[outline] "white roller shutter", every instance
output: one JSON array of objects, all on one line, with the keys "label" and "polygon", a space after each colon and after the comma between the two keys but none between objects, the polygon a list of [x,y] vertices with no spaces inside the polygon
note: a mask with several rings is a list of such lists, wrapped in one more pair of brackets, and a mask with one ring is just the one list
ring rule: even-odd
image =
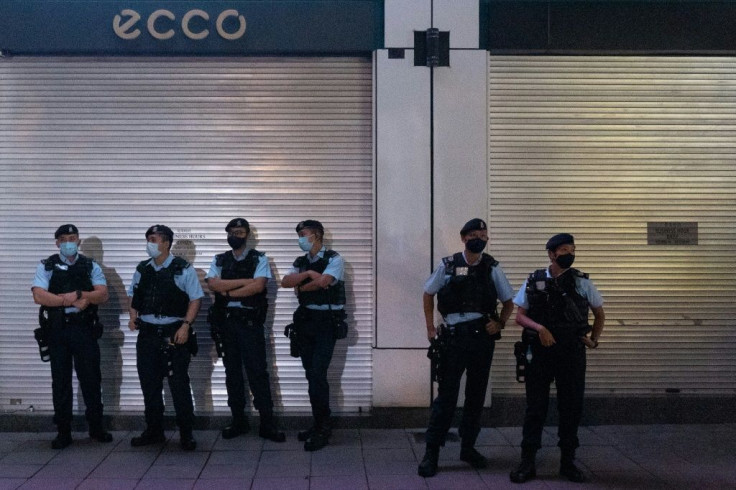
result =
[{"label": "white roller shutter", "polygon": [[[300,252],[294,227],[301,219],[314,218],[325,223],[327,245],[343,254],[346,264],[350,335],[338,343],[330,372],[333,408],[338,412],[354,412],[371,406],[371,343],[373,327],[373,206],[371,62],[363,58],[113,59],[12,58],[0,60],[0,219],[2,223],[0,265],[0,405],[12,408],[52,409],[49,365],[41,363],[32,334],[38,312],[29,290],[37,262],[55,251],[53,232],[60,223],[74,222],[80,229],[83,250],[103,264],[111,289],[111,301],[102,309],[106,332],[102,340],[104,401],[107,411],[142,411],[142,400],[135,365],[135,333],[129,332],[125,292],[138,262],[146,258],[144,232],[152,223],[168,224],[178,236],[173,249],[191,260],[203,278],[214,254],[228,249],[223,226],[235,216],[249,219],[255,240],[249,244],[268,254],[275,279],[269,286],[269,302],[273,306],[267,325],[272,382],[277,409],[287,412],[306,412],[310,408],[301,361],[291,358],[283,330],[297,304],[293,292],[275,287]],[[224,369],[214,353],[205,320],[207,300],[195,326],[200,338],[200,352],[190,369],[197,413],[227,410]]]},{"label": "white roller shutter", "polygon": [[[589,274],[604,296],[607,322],[600,349],[588,355],[588,392],[599,394],[653,394],[671,392],[706,394],[733,393],[736,389],[736,172],[736,58],[636,57],[489,57],[489,186],[492,251],[499,258],[517,289],[530,271],[549,263],[543,246],[550,235],[564,231],[576,235],[578,258],[575,265]],[[699,235],[698,246],[647,246],[647,222],[697,222]],[[521,385],[514,384],[510,344],[494,362],[494,392],[521,393]],[[516,326],[505,342],[515,341],[519,330]]]}]

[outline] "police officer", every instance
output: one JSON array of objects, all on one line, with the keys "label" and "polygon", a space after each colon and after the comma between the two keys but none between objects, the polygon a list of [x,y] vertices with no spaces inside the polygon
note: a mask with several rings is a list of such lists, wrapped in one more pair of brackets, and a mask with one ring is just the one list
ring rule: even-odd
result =
[{"label": "police officer", "polygon": [[[528,276],[513,301],[518,307],[516,322],[525,329],[522,340],[525,345],[527,363],[525,374],[527,409],[523,428],[522,459],[518,468],[510,473],[511,482],[522,483],[536,476],[535,455],[541,444],[542,431],[547,414],[551,381],[556,383],[559,416],[558,445],[561,450],[560,475],[574,482],[584,482],[585,476],[574,463],[576,449],[579,445],[577,433],[582,414],[585,383],[586,355],[585,348],[596,348],[604,325],[603,299],[587,275],[572,267],[575,257],[574,237],[566,232],[552,236],[546,245],[550,263],[549,268],[537,270]],[[592,331],[588,323],[588,308],[595,315]]]},{"label": "police officer", "polygon": [[97,306],[108,301],[108,288],[103,272],[97,263],[77,252],[80,243],[78,228],[71,223],[59,227],[54,234],[59,252],[42,261],[37,268],[32,288],[35,303],[41,305],[49,320],[44,328],[48,339],[52,378],[52,388],[54,411],[54,421],[58,429],[58,434],[51,444],[53,449],[61,449],[72,444],[71,430],[73,398],[72,381],[72,367],[76,370],[85,405],[90,437],[100,442],[111,442],[113,437],[103,428],[103,407],[101,393],[100,351],[97,340],[101,334],[102,327],[97,318]]},{"label": "police officer", "polygon": [[180,444],[183,450],[193,450],[197,447],[192,432],[194,419],[188,367],[193,349],[192,326],[200,307],[201,299],[204,295],[194,268],[182,258],[173,256],[170,252],[174,236],[173,231],[165,225],[153,225],[146,232],[148,259],[139,263],[128,292],[131,297],[129,327],[131,331],[139,330],[136,346],[138,372],[144,399],[147,429],[139,436],[132,438],[131,445],[135,447],[165,442],[163,423],[164,405],[162,396],[163,378],[167,376],[176,414],[176,419],[180,434]]},{"label": "police officer", "polygon": [[246,247],[250,229],[248,221],[243,218],[234,218],[226,225],[227,240],[232,250],[215,256],[206,277],[207,284],[215,294],[215,301],[209,316],[212,327],[222,340],[228,402],[232,415],[232,424],[223,429],[222,437],[227,440],[248,432],[249,426],[245,413],[246,395],[243,374],[244,366],[253,397],[255,408],[260,412],[260,425],[259,436],[277,442],[285,442],[285,435],[276,428],[273,412],[273,406],[266,360],[266,347],[264,335],[264,324],[267,308],[266,289],[267,281],[272,277],[267,258],[264,253]]},{"label": "police officer", "polygon": [[299,307],[294,315],[297,344],[309,387],[309,397],[314,420],[313,426],[307,430],[298,433],[298,440],[305,442],[304,447],[305,451],[316,451],[327,445],[331,432],[330,422],[329,389],[327,374],[337,338],[343,338],[347,331],[339,332],[341,326],[346,328],[344,307],[346,300],[344,278],[344,263],[342,257],[333,250],[327,250],[323,244],[324,230],[322,223],[315,220],[304,220],[296,226],[299,248],[308,253],[297,258],[288,274],[283,277],[281,286],[287,288],[295,287],[299,302]]},{"label": "police officer", "polygon": [[[442,375],[438,387],[438,395],[432,405],[432,411],[426,435],[426,452],[418,468],[418,474],[426,478],[436,475],[440,446],[443,446],[455,412],[462,374],[467,371],[463,416],[459,429],[461,444],[460,458],[475,468],[485,468],[489,461],[474,448],[480,429],[480,422],[495,344],[513,309],[513,290],[498,262],[490,255],[483,253],[488,241],[488,230],[485,222],[477,218],[469,221],[461,228],[460,235],[464,250],[451,256],[445,257],[424,285],[423,304],[428,338],[432,341],[438,333],[434,323],[434,295],[438,296],[438,309],[444,318],[445,326],[440,335],[444,344]],[[496,313],[499,300],[502,304],[501,313]]]}]

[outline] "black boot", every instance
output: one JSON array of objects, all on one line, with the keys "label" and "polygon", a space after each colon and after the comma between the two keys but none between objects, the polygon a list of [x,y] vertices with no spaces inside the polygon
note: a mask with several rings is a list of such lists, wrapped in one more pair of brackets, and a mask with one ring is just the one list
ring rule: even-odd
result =
[{"label": "black boot", "polygon": [[157,428],[152,428],[150,427],[143,431],[143,433],[139,436],[131,438],[131,447],[138,447],[150,445],[155,444],[160,444],[165,442],[166,438],[163,429]]},{"label": "black boot", "polygon": [[585,475],[583,473],[574,463],[575,454],[575,450],[563,450],[562,453],[560,467],[560,475],[572,482],[581,483],[586,481]]},{"label": "black boot", "polygon": [[439,446],[431,445],[427,445],[423,458],[418,467],[417,475],[424,477],[431,477],[435,476],[437,472],[439,452]]},{"label": "black boot", "polygon": [[488,467],[488,459],[478,452],[474,447],[470,446],[471,447],[461,447],[460,458],[461,460],[470,464],[473,468],[480,469]]},{"label": "black boot", "polygon": [[189,428],[184,429],[180,428],[180,446],[183,450],[188,451],[192,451],[196,449],[197,445],[196,441],[193,437],[192,430],[193,429]]},{"label": "black boot", "polygon": [[259,436],[277,443],[285,442],[286,438],[284,433],[278,430],[272,413],[271,414],[263,412],[265,413],[261,413],[260,420]]},{"label": "black boot", "polygon": [[315,451],[319,450],[323,448],[329,444],[329,438],[331,434],[330,428],[325,426],[316,426],[312,434],[307,438],[304,444],[304,451]]},{"label": "black boot", "polygon": [[245,416],[234,416],[231,425],[225,427],[222,431],[222,439],[231,439],[236,437],[240,435],[248,433],[250,429],[248,421]]},{"label": "black boot", "polygon": [[89,434],[90,438],[98,442],[105,443],[111,442],[113,439],[112,434],[111,434],[105,430],[101,421],[90,423],[89,430]]},{"label": "black boot", "polygon": [[61,425],[58,429],[58,433],[56,438],[52,440],[51,445],[52,449],[62,449],[72,444],[71,427],[61,427]]},{"label": "black boot", "polygon": [[523,449],[522,452],[522,459],[520,464],[515,471],[510,472],[510,480],[515,483],[523,483],[535,477],[536,477],[536,470],[535,463],[536,451]]}]

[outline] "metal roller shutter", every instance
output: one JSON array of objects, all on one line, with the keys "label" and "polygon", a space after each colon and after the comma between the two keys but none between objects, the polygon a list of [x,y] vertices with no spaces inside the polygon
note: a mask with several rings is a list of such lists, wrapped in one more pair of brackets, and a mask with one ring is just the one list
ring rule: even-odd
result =
[{"label": "metal roller shutter", "polygon": [[[37,314],[29,289],[38,260],[55,252],[53,232],[60,223],[72,222],[80,226],[83,253],[96,257],[106,271],[112,300],[102,309],[106,332],[101,341],[103,360],[103,391],[107,411],[142,411],[142,401],[135,364],[135,333],[129,333],[126,292],[138,261],[145,259],[144,232],[153,223],[169,224],[177,235],[173,250],[191,260],[203,278],[214,254],[228,249],[223,226],[235,215],[249,219],[255,240],[249,244],[267,253],[275,279],[268,288],[271,310],[267,324],[272,381],[277,410],[303,413],[310,408],[301,361],[291,358],[283,330],[297,304],[292,290],[277,290],[277,284],[299,254],[294,226],[304,218],[320,219],[326,227],[328,246],[342,253],[346,262],[350,335],[338,343],[330,372],[333,406],[337,412],[354,412],[371,406],[371,343],[373,327],[373,202],[371,62],[364,58],[126,59],[11,58],[0,61],[0,218],[2,222],[0,269],[0,405],[18,404],[8,408],[52,409],[49,366],[40,362],[32,334]],[[205,320],[207,300],[196,324],[201,348],[190,369],[197,412],[227,410],[224,369],[214,353]]]},{"label": "metal roller shutter", "polygon": [[[528,273],[549,263],[543,246],[550,235],[563,231],[575,234],[579,255],[576,266],[589,273],[604,296],[607,324],[600,349],[588,356],[588,392],[600,394],[652,394],[670,392],[709,394],[733,393],[736,389],[736,306],[734,302],[736,247],[736,58],[638,57],[489,57],[489,192],[492,251],[499,258],[515,287],[519,287]],[[692,246],[647,246],[647,222],[698,222],[699,243]],[[510,344],[495,361],[494,392],[522,392],[514,381]],[[506,342],[516,341],[518,326],[507,335]]]}]

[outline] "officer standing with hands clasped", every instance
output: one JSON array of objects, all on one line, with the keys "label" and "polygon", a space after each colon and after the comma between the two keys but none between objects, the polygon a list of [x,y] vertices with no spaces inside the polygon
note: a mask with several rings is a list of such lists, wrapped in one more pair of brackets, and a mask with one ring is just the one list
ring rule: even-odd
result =
[{"label": "officer standing with hands clasped", "polygon": [[163,378],[167,376],[176,414],[176,419],[180,434],[180,444],[183,450],[193,450],[197,447],[192,433],[194,420],[193,407],[188,369],[191,355],[196,353],[196,338],[192,337],[192,325],[197,315],[204,295],[194,268],[182,258],[173,256],[170,252],[174,236],[173,231],[165,225],[153,225],[146,231],[147,251],[150,259],[142,261],[136,268],[128,293],[131,298],[129,327],[131,331],[139,330],[136,346],[138,372],[144,399],[147,429],[139,436],[132,438],[131,445],[135,447],[165,442],[163,423],[164,407],[162,392]]},{"label": "officer standing with hands clasped", "polygon": [[308,392],[315,424],[306,431],[299,432],[297,440],[305,442],[304,447],[305,451],[315,451],[325,447],[331,434],[329,396],[327,374],[337,339],[345,338],[347,331],[344,308],[346,301],[344,278],[344,263],[342,257],[333,250],[328,250],[323,246],[324,229],[321,223],[315,220],[304,220],[296,226],[299,246],[306,254],[297,258],[288,274],[283,277],[281,286],[287,288],[295,287],[299,301],[299,307],[294,314],[296,342],[308,382]]},{"label": "officer standing with hands clasped", "polygon": [[[485,468],[489,461],[474,448],[480,429],[480,422],[496,340],[513,310],[513,290],[498,262],[488,254],[483,253],[488,241],[488,230],[485,222],[477,218],[467,222],[460,231],[461,240],[465,247],[463,251],[443,259],[424,285],[423,304],[428,338],[432,341],[439,334],[439,339],[445,346],[442,353],[443,358],[437,396],[432,405],[432,411],[426,435],[426,452],[418,468],[418,475],[428,477],[436,475],[440,446],[443,446],[455,412],[462,374],[467,371],[464,411],[459,431],[462,440],[460,458],[475,468]],[[438,309],[446,322],[440,332],[434,326],[434,295],[438,295]],[[498,300],[503,304],[500,314],[496,313]]]},{"label": "officer standing with hands clasped", "polygon": [[277,429],[274,418],[269,376],[267,369],[264,330],[267,306],[266,287],[268,280],[272,277],[267,258],[264,253],[246,247],[250,229],[248,221],[243,218],[234,218],[226,225],[227,240],[232,250],[215,256],[206,277],[207,284],[215,294],[215,303],[210,309],[208,317],[214,337],[218,337],[222,343],[223,363],[225,367],[228,401],[232,414],[232,424],[222,430],[222,437],[227,440],[249,432],[249,425],[245,413],[246,396],[243,373],[244,366],[253,396],[255,408],[260,412],[260,425],[259,436],[277,442],[285,442],[285,434]]},{"label": "officer standing with hands clasped", "polygon": [[100,351],[97,339],[102,335],[102,326],[97,319],[97,306],[108,301],[108,290],[106,280],[100,266],[90,258],[78,253],[79,233],[75,225],[67,224],[59,227],[54,234],[59,252],[42,261],[37,268],[32,287],[34,301],[41,306],[40,318],[43,323],[39,332],[48,343],[52,376],[52,390],[54,410],[54,421],[58,429],[58,435],[52,442],[52,449],[63,449],[72,443],[71,429],[73,401],[72,370],[75,367],[85,405],[90,437],[100,442],[112,442],[112,435],[103,428],[103,407],[101,393]]},{"label": "officer standing with hands clasped", "polygon": [[[546,245],[550,263],[549,268],[537,270],[528,276],[513,301],[518,307],[516,322],[523,327],[522,348],[526,358],[525,375],[527,407],[523,429],[522,460],[518,468],[510,473],[510,481],[520,484],[536,476],[535,458],[537,450],[541,447],[541,437],[548,410],[550,386],[553,380],[556,384],[559,416],[558,445],[561,450],[560,475],[574,482],[585,482],[585,476],[574,463],[576,449],[579,445],[577,431],[582,416],[585,385],[586,355],[585,348],[596,348],[605,322],[602,297],[587,275],[572,267],[575,257],[574,237],[566,232],[551,237]],[[594,315],[592,334],[588,321],[588,308]]]}]

